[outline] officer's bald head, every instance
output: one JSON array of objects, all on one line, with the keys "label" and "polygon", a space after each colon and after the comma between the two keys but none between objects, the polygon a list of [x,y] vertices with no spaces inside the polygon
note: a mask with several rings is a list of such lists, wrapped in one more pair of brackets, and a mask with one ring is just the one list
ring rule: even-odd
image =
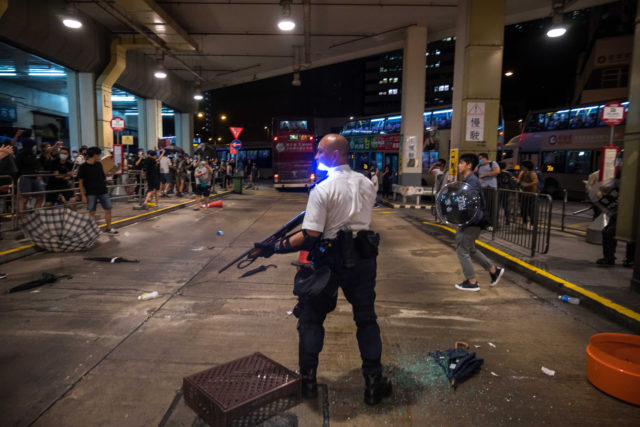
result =
[{"label": "officer's bald head", "polygon": [[333,166],[339,166],[337,165],[347,164],[349,152],[349,143],[342,135],[336,134],[326,134],[320,141],[318,148],[318,160],[327,159],[327,160],[332,159]]}]

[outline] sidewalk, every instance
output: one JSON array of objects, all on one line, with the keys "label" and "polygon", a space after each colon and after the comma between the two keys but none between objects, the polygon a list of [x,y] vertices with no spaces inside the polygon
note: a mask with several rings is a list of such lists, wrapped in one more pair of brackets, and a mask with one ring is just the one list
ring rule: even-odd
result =
[{"label": "sidewalk", "polygon": [[[113,202],[112,217],[112,224],[116,229],[125,225],[152,217],[190,205],[195,199],[193,195],[182,197],[177,197],[171,195],[168,197],[161,197],[157,206],[149,208],[145,210],[139,209],[139,202],[122,200]],[[19,239],[6,239],[0,240],[0,264],[2,264],[40,251],[29,239],[25,238]],[[96,213],[96,221],[102,229],[106,225],[104,221],[104,211],[99,207]],[[211,196],[212,200],[230,193],[232,190],[220,190],[220,192]],[[88,214],[85,208],[79,208],[80,212]]]},{"label": "sidewalk", "polygon": [[[587,243],[585,236],[585,229],[589,222],[589,215],[582,217],[572,218],[565,227],[565,232],[560,231],[560,207],[554,204],[549,252],[545,254],[537,253],[531,258],[529,250],[499,239],[491,240],[491,233],[484,231],[479,240],[484,243],[483,248],[488,255],[511,268],[515,269],[526,276],[555,290],[560,294],[567,294],[581,298],[581,304],[602,314],[635,331],[640,331],[640,294],[632,291],[630,285],[633,269],[622,267],[621,262],[624,257],[625,243],[619,243],[617,251],[618,266],[610,267],[598,267],[594,261],[602,257],[602,246]],[[436,222],[430,211],[411,211],[410,215],[432,229],[443,230],[443,236],[449,239],[454,231],[454,227]]]}]

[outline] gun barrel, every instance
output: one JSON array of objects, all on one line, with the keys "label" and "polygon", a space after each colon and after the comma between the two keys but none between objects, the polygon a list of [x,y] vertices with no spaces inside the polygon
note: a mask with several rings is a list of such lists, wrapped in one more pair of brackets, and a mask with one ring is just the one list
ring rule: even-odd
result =
[{"label": "gun barrel", "polygon": [[[282,237],[302,223],[305,215],[306,211],[303,211],[286,223],[278,230],[274,233],[262,241],[263,243],[273,241],[274,239],[278,239]],[[219,270],[219,274],[223,272],[227,269],[247,256],[254,248],[251,248],[230,262]]]}]

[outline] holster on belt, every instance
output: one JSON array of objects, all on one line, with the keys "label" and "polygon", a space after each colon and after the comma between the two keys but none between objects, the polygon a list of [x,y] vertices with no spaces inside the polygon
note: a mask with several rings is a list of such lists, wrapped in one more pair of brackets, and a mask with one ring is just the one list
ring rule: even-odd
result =
[{"label": "holster on belt", "polygon": [[371,258],[375,258],[378,254],[378,248],[380,239],[380,235],[371,230],[360,230],[357,234],[355,241],[355,245],[356,249],[361,257],[367,259]]},{"label": "holster on belt", "polygon": [[355,245],[352,230],[340,230],[337,235],[336,240],[340,249],[340,254],[342,261],[343,266],[348,269],[355,267],[356,264],[355,259]]}]

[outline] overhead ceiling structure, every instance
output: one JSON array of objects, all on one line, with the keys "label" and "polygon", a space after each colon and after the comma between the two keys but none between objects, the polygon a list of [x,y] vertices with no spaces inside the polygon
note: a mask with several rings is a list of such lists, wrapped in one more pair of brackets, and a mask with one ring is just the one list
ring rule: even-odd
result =
[{"label": "overhead ceiling structure", "polygon": [[[81,11],[104,25],[115,35],[144,37],[151,41],[153,48],[146,53],[153,55],[159,50],[166,52],[165,67],[186,81],[200,81],[203,90],[229,86],[402,48],[405,28],[416,25],[427,26],[430,41],[455,35],[457,0],[346,0],[293,0],[290,7],[291,17],[297,25],[292,32],[278,30],[277,22],[282,15],[282,6],[278,0],[79,0],[74,2]],[[506,25],[551,16],[553,2],[549,0],[506,0]],[[566,0],[564,13],[610,2],[614,0]]]}]

